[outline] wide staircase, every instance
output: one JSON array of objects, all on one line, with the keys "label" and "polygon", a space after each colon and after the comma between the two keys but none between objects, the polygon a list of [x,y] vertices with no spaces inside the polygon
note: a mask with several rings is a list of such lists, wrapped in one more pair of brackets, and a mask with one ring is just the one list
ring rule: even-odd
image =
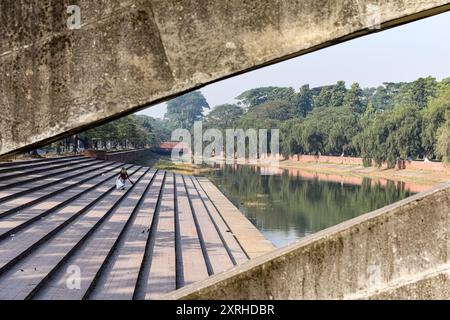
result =
[{"label": "wide staircase", "polygon": [[[248,260],[248,256],[223,218],[222,214],[210,198],[197,178],[119,162],[92,159],[82,156],[71,156],[58,158],[0,163],[0,299],[152,299],[230,268]],[[115,190],[115,180],[124,165],[127,169],[133,184],[128,183],[126,190]]]}]

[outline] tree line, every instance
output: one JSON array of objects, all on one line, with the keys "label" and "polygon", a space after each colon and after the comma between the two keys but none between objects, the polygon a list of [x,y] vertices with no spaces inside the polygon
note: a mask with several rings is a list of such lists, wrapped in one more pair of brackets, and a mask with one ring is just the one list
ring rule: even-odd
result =
[{"label": "tree line", "polygon": [[143,115],[131,115],[84,132],[78,135],[60,141],[52,145],[66,150],[81,145],[85,148],[97,148],[118,149],[154,146],[169,140],[173,129],[178,128],[192,129],[194,121],[203,120],[205,129],[214,128],[223,130],[231,128],[280,129],[280,150],[285,155],[298,154],[359,156],[364,158],[367,164],[374,163],[379,166],[386,161],[392,168],[398,159],[429,159],[449,161],[450,157],[450,78],[439,81],[432,77],[426,77],[410,82],[387,82],[377,87],[362,88],[358,83],[353,83],[348,88],[343,80],[331,85],[318,87],[302,86],[297,91],[291,87],[263,87],[247,90],[236,97],[236,103],[216,106],[205,115],[210,106],[200,91],[195,91],[170,100],[167,104],[167,111],[163,119],[157,119]]},{"label": "tree line", "polygon": [[222,129],[233,128],[280,129],[281,150],[284,155],[297,154],[314,154],[356,156],[362,157],[369,163],[373,162],[378,165],[387,162],[392,168],[398,159],[421,159],[425,158],[448,161],[450,157],[450,78],[439,81],[432,77],[425,77],[412,82],[387,82],[377,87],[363,88],[356,82],[349,87],[342,80],[332,85],[311,88],[308,84],[301,86],[297,92],[291,87],[264,87],[248,90],[236,97],[237,103],[216,106],[205,116],[204,111],[210,107],[200,91],[193,92],[174,99],[169,102],[166,118],[172,127],[192,128],[194,122],[203,119],[207,127]]},{"label": "tree line", "polygon": [[57,153],[66,152],[76,152],[82,149],[95,149],[120,150],[134,148],[140,148],[157,146],[164,141],[170,140],[170,135],[171,131],[168,121],[154,118],[143,115],[130,115],[85,131],[79,134],[68,137],[51,144],[43,149],[54,149]]}]

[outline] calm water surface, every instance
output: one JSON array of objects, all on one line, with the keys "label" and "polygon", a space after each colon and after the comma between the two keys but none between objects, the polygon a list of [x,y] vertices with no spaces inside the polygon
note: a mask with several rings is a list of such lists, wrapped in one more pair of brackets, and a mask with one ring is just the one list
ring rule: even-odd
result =
[{"label": "calm water surface", "polygon": [[249,166],[224,165],[214,171],[202,174],[212,180],[221,190],[273,244],[279,247],[286,245],[308,235],[400,200],[414,194],[406,188],[404,183],[390,181],[376,182],[368,178],[360,179],[346,183],[335,178],[330,181],[313,177],[309,174],[299,175],[283,170],[274,175],[261,175],[261,169]]}]

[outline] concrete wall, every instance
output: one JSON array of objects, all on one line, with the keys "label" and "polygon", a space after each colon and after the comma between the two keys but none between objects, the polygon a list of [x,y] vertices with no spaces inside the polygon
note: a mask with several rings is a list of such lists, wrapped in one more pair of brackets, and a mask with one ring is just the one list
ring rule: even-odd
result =
[{"label": "concrete wall", "polygon": [[[29,149],[118,117],[213,81],[376,31],[373,26],[381,22],[380,30],[445,11],[450,8],[450,0],[288,0],[243,1],[239,0],[62,0],[1,0],[0,8],[0,155]],[[81,6],[81,29],[69,30],[66,26],[68,4]]]},{"label": "concrete wall", "polygon": [[294,244],[250,261],[243,265],[192,286],[184,288],[164,297],[168,299],[411,299],[450,299],[450,227],[450,183],[370,213],[369,213],[305,238]]}]

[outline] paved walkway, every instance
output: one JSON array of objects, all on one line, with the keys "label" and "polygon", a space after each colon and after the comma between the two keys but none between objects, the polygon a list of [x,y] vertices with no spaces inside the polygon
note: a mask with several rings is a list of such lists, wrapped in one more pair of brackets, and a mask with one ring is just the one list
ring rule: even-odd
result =
[{"label": "paved walkway", "polygon": [[[80,157],[61,158],[8,164],[0,164],[0,299],[154,299],[184,286],[207,278],[269,251],[275,249],[209,180],[126,164]],[[135,185],[128,184],[126,190],[115,190],[115,180],[122,166],[126,166]]]}]

